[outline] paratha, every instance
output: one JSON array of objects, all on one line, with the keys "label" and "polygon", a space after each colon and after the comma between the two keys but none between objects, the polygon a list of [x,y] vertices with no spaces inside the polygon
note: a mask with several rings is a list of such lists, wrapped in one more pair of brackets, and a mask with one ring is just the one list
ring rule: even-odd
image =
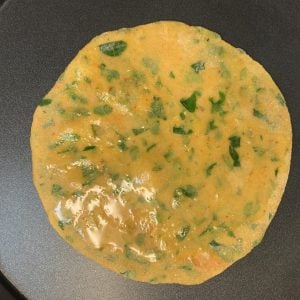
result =
[{"label": "paratha", "polygon": [[164,21],[103,33],[87,44],[70,63],[49,92],[39,103],[34,115],[31,138],[34,183],[53,227],[71,246],[103,266],[134,280],[156,283],[198,284],[216,275],[244,256],[259,244],[278,207],[287,181],[290,163],[292,134],[289,113],[283,96],[269,74],[243,51],[228,44],[217,34],[204,28],[171,21]]}]

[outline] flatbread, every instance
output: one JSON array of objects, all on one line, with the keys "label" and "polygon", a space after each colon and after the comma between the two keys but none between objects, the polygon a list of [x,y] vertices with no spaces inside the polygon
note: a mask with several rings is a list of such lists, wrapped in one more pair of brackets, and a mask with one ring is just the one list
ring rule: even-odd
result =
[{"label": "flatbread", "polygon": [[201,27],[190,26],[177,22],[164,21],[105,33],[96,37],[79,52],[49,92],[40,102],[35,112],[32,126],[31,141],[34,183],[53,227],[70,245],[102,266],[135,280],[156,283],[198,284],[216,275],[244,256],[259,244],[279,205],[286,183],[290,165],[292,133],[289,115],[284,98],[268,73],[242,50],[234,47],[223,41],[218,34]]}]

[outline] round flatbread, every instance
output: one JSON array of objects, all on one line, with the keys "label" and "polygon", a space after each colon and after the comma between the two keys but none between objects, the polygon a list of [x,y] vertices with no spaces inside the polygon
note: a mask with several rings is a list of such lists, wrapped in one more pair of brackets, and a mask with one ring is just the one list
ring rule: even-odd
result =
[{"label": "round flatbread", "polygon": [[214,276],[251,251],[261,240],[278,207],[287,180],[290,162],[292,133],[289,115],[284,98],[268,73],[242,50],[233,47],[221,39],[219,35],[201,27],[189,26],[182,23],[163,21],[127,29],[108,32],[96,37],[82,49],[69,65],[51,90],[40,102],[34,114],[31,138],[34,182],[54,230],[77,250],[107,268],[135,280],[160,283],[198,284]]}]

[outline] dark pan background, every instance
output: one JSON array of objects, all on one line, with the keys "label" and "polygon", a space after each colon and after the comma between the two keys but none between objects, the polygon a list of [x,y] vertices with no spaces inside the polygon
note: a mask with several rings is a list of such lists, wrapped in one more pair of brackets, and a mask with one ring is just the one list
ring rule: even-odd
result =
[{"label": "dark pan background", "polygon": [[[153,1],[137,0],[133,1],[95,0],[7,0],[0,10],[0,269],[7,279],[2,278],[3,286],[17,298],[17,293],[13,286],[30,299],[129,299],[133,300],[168,299],[300,299],[300,265],[299,261],[300,235],[299,199],[300,191],[300,110],[299,99],[300,71],[300,1],[273,0],[263,1],[204,0],[186,1]],[[245,50],[268,70],[284,94],[291,114],[294,135],[292,164],[288,184],[280,207],[262,243],[249,255],[218,276],[199,286],[155,285],[133,282],[104,269],[77,253],[51,229],[32,183],[29,140],[32,115],[38,102],[51,87],[65,67],[81,48],[94,36],[105,31],[166,19],[180,20],[193,25],[201,25],[221,34],[226,41]],[[1,287],[0,299],[11,299]]]}]

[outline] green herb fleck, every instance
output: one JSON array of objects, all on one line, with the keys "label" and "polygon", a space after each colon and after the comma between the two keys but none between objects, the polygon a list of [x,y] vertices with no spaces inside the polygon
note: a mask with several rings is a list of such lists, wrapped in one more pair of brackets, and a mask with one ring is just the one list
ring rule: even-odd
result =
[{"label": "green herb fleck", "polygon": [[51,99],[45,98],[43,99],[39,102],[39,106],[44,106],[48,105],[53,101]]},{"label": "green herb fleck", "polygon": [[161,164],[155,163],[152,169],[152,171],[153,171],[157,172],[162,170],[163,168],[163,166]]},{"label": "green herb fleck", "polygon": [[187,271],[191,271],[193,268],[194,267],[190,264],[188,265],[184,265],[177,267],[180,269]]},{"label": "green herb fleck", "polygon": [[215,163],[213,163],[207,167],[206,171],[206,175],[207,177],[211,175],[213,168],[217,165],[216,161]]},{"label": "green herb fleck", "polygon": [[147,68],[150,69],[151,73],[154,75],[156,75],[158,73],[159,69],[158,65],[153,59],[146,57],[145,56],[142,60],[142,64]]},{"label": "green herb fleck", "polygon": [[85,187],[85,185],[89,185],[100,176],[100,172],[96,166],[91,164],[82,164],[81,168],[82,176],[83,176],[85,180],[83,184]]},{"label": "green herb fleck", "polygon": [[155,143],[153,144],[148,147],[147,147],[146,151],[148,152],[153,149],[153,148],[157,146],[157,144]]},{"label": "green herb fleck", "polygon": [[127,43],[125,41],[119,40],[117,41],[110,42],[103,44],[99,45],[99,47],[102,53],[104,54],[112,57],[119,56],[125,51],[127,47]]},{"label": "green herb fleck", "polygon": [[221,62],[220,65],[220,73],[222,78],[226,78],[230,77],[230,72],[224,63],[225,62]]},{"label": "green herb fleck", "polygon": [[126,138],[121,136],[117,143],[119,149],[123,152],[127,150],[128,148],[126,144]]},{"label": "green herb fleck", "polygon": [[204,62],[200,60],[201,61],[198,61],[194,63],[190,66],[194,71],[194,72],[198,74],[200,71],[205,69],[205,64]]},{"label": "green herb fleck", "polygon": [[136,273],[135,271],[127,270],[128,271],[120,272],[120,274],[127,278],[133,279],[134,277],[135,279]]},{"label": "green herb fleck", "polygon": [[160,131],[160,122],[158,121],[154,123],[150,128],[150,132],[154,135],[158,135]]},{"label": "green herb fleck", "polygon": [[149,128],[142,127],[140,128],[133,128],[132,131],[134,134],[134,135],[138,135],[142,133],[143,133],[149,129]]},{"label": "green herb fleck", "polygon": [[262,113],[258,110],[257,109],[253,109],[253,116],[260,119],[265,121],[268,122],[269,122],[269,121],[266,115]]},{"label": "green herb fleck", "polygon": [[194,186],[190,185],[185,185],[187,186],[180,187],[175,189],[173,195],[176,198],[180,198],[181,196],[185,196],[189,198],[195,198],[198,194],[197,190]]},{"label": "green herb fleck", "polygon": [[139,152],[139,148],[136,146],[132,146],[129,150],[129,154],[132,160],[136,160],[138,158]]},{"label": "green herb fleck", "polygon": [[210,120],[208,123],[206,131],[206,134],[210,133],[209,132],[218,128],[219,127],[215,125],[215,120]]},{"label": "green herb fleck", "polygon": [[183,241],[186,237],[188,234],[190,230],[190,225],[185,225],[185,226],[180,229],[180,230],[176,235],[176,239],[179,241]]},{"label": "green herb fleck", "polygon": [[187,130],[182,127],[178,127],[174,126],[173,128],[173,132],[174,134],[185,135],[189,135],[193,133],[193,130],[191,129]]},{"label": "green herb fleck", "polygon": [[211,112],[214,113],[219,113],[221,116],[227,113],[223,110],[223,106],[226,99],[226,94],[220,91],[219,94],[219,99],[215,101],[214,100],[211,96],[209,99],[209,100],[211,104]]},{"label": "green herb fleck", "polygon": [[185,112],[180,112],[179,117],[180,115],[181,120],[185,120],[186,116],[185,117]]},{"label": "green herb fleck", "polygon": [[119,79],[120,77],[120,75],[118,71],[110,69],[107,68],[105,64],[101,63],[99,67],[102,75],[105,77],[108,82],[110,82],[114,79]]},{"label": "green herb fleck", "polygon": [[259,203],[257,201],[256,203],[252,202],[247,202],[244,207],[244,210],[243,211],[245,216],[248,217],[257,213],[260,207]]},{"label": "green herb fleck", "polygon": [[160,76],[155,83],[155,87],[159,89],[163,86]]},{"label": "green herb fleck", "polygon": [[240,137],[238,136],[231,136],[230,138],[229,136],[230,145],[235,148],[240,147]]},{"label": "green herb fleck", "polygon": [[190,97],[186,98],[182,98],[180,101],[183,106],[190,112],[195,112],[196,108],[196,105],[197,97],[202,95],[201,94],[201,93],[197,91],[194,91]]},{"label": "green herb fleck", "polygon": [[239,167],[240,165],[239,155],[235,149],[231,144],[229,147],[229,153],[233,161],[233,166],[235,167]]},{"label": "green herb fleck", "polygon": [[92,145],[90,145],[86,146],[83,150],[84,151],[88,151],[96,149],[96,146]]},{"label": "green herb fleck", "polygon": [[149,117],[153,118],[154,117],[165,120],[167,119],[166,116],[166,115],[162,101],[160,97],[154,96],[151,105],[151,109],[149,113]]},{"label": "green herb fleck", "polygon": [[169,77],[175,79],[175,75],[172,71],[169,73]]},{"label": "green herb fleck", "polygon": [[58,184],[53,184],[52,186],[51,193],[52,195],[57,196],[62,196],[64,194],[63,191],[62,187]]},{"label": "green herb fleck", "polygon": [[276,177],[277,177],[279,170],[279,168],[276,168],[274,172],[275,176]]},{"label": "green herb fleck", "polygon": [[282,94],[278,93],[276,96],[276,98],[278,101],[280,105],[285,106],[286,104],[285,100]]},{"label": "green herb fleck", "polygon": [[91,80],[88,76],[84,76],[83,78],[86,83],[91,84],[92,81]]},{"label": "green herb fleck", "polygon": [[106,115],[110,114],[113,110],[113,109],[110,105],[106,104],[105,104],[98,106],[94,108],[94,112],[95,114],[103,116]]},{"label": "green herb fleck", "polygon": [[54,144],[49,145],[49,149],[54,149],[63,144],[66,142],[71,142],[73,143],[79,141],[80,137],[78,134],[70,132],[66,132],[62,134],[61,134],[58,139]]},{"label": "green herb fleck", "polygon": [[125,245],[124,248],[124,253],[126,257],[130,260],[134,261],[140,264],[146,264],[149,262],[143,258],[139,257],[128,245]]},{"label": "green herb fleck", "polygon": [[215,249],[221,246],[223,246],[214,240],[212,240],[209,244],[211,247]]},{"label": "green herb fleck", "polygon": [[234,149],[240,147],[240,137],[238,136],[232,136],[230,137],[229,138],[230,143],[229,148],[229,153],[233,161],[233,166],[235,167],[239,167],[240,165],[240,161],[238,152]]},{"label": "green herb fleck", "polygon": [[63,231],[64,229],[64,225],[68,225],[71,224],[71,220],[67,219],[69,220],[60,220],[58,221],[58,225]]},{"label": "green herb fleck", "polygon": [[145,234],[141,233],[139,233],[135,238],[135,243],[139,246],[143,245],[144,243],[145,238]]},{"label": "green herb fleck", "polygon": [[206,234],[212,232],[214,230],[213,226],[209,225],[199,234],[199,237],[201,237]]}]

